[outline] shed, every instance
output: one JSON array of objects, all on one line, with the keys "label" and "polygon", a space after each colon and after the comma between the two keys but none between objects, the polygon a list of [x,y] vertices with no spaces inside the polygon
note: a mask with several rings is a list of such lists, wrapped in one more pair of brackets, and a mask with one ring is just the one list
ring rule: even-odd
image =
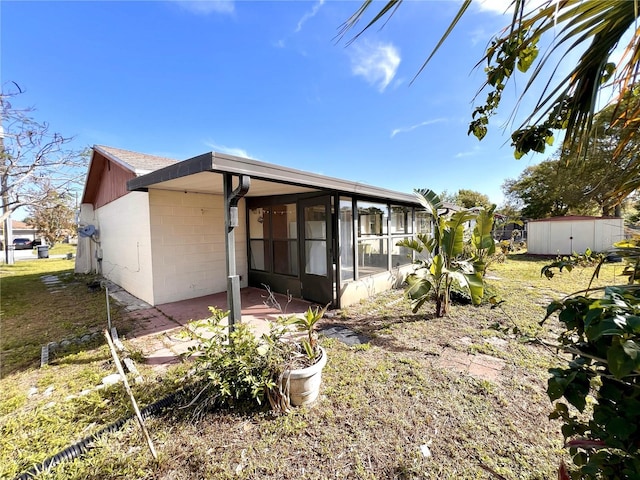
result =
[{"label": "shed", "polygon": [[614,243],[624,239],[624,223],[621,217],[567,216],[528,221],[527,226],[527,245],[528,253],[543,255],[569,255],[575,252],[582,253],[589,249],[595,252],[605,251],[611,248]]}]

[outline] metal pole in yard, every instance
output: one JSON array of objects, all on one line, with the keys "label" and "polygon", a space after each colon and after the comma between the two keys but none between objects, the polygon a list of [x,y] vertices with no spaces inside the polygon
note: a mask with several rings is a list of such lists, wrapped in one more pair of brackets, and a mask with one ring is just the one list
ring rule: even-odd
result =
[{"label": "metal pole in yard", "polygon": [[105,284],[106,300],[107,317],[108,321],[108,330],[110,333],[112,328],[111,323],[110,307],[109,296],[109,292],[108,285]]}]

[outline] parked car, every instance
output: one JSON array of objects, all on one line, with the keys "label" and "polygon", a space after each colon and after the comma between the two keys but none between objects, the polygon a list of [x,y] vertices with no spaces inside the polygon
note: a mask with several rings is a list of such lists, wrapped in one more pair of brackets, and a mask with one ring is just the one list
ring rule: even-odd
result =
[{"label": "parked car", "polygon": [[15,238],[13,241],[16,250],[21,250],[32,249],[33,247],[32,242],[30,239],[26,238]]}]

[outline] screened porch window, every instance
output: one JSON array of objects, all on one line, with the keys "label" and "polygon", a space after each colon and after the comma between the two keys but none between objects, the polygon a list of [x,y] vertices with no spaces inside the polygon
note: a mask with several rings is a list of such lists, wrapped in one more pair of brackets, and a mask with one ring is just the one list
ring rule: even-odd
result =
[{"label": "screened porch window", "polygon": [[249,211],[250,253],[250,268],[254,270],[268,271],[271,269],[269,252],[270,248],[269,236],[270,212],[269,208],[256,208]]},{"label": "screened porch window", "polygon": [[360,277],[377,273],[387,271],[389,267],[388,246],[389,242],[388,227],[389,208],[386,204],[357,201],[358,221],[358,250],[357,248],[359,273]]},{"label": "screened porch window", "polygon": [[298,250],[296,204],[291,202],[290,204],[274,205],[249,209],[250,269],[294,276],[298,275]]},{"label": "screened porch window", "polygon": [[398,242],[406,239],[410,239],[413,231],[413,217],[412,215],[413,209],[405,206],[391,205],[390,227],[391,233],[391,263],[393,268],[409,264],[413,261],[412,250],[405,247],[396,246]]},{"label": "screened porch window", "polygon": [[353,211],[353,203],[351,198],[347,197],[341,197],[339,205],[339,216],[338,220],[339,224],[340,267],[342,281],[354,280],[354,234]]},{"label": "screened porch window", "polygon": [[433,220],[431,215],[427,211],[423,210],[415,210],[416,220],[416,233],[425,234],[431,234],[433,230],[432,220]]}]

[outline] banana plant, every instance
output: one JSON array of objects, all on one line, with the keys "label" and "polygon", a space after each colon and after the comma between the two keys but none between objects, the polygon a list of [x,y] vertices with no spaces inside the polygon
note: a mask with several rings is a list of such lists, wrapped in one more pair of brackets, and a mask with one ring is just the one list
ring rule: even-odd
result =
[{"label": "banana plant", "polygon": [[484,291],[482,274],[477,271],[472,261],[463,259],[464,239],[465,226],[472,220],[476,220],[477,214],[468,210],[457,211],[450,215],[443,213],[444,205],[436,193],[429,189],[415,190],[418,200],[434,219],[433,236],[418,234],[415,239],[405,239],[397,244],[410,249],[416,253],[415,271],[408,276],[405,293],[411,301],[413,312],[417,312],[422,305],[433,297],[436,304],[436,317],[448,315],[450,307],[450,291],[454,281],[464,288],[468,289],[474,304],[480,304]]},{"label": "banana plant", "polygon": [[488,263],[488,259],[495,254],[496,249],[493,235],[495,204],[489,208],[485,208],[479,211],[476,217],[476,223],[471,238],[471,242],[474,252],[473,262],[475,270],[484,277]]}]

